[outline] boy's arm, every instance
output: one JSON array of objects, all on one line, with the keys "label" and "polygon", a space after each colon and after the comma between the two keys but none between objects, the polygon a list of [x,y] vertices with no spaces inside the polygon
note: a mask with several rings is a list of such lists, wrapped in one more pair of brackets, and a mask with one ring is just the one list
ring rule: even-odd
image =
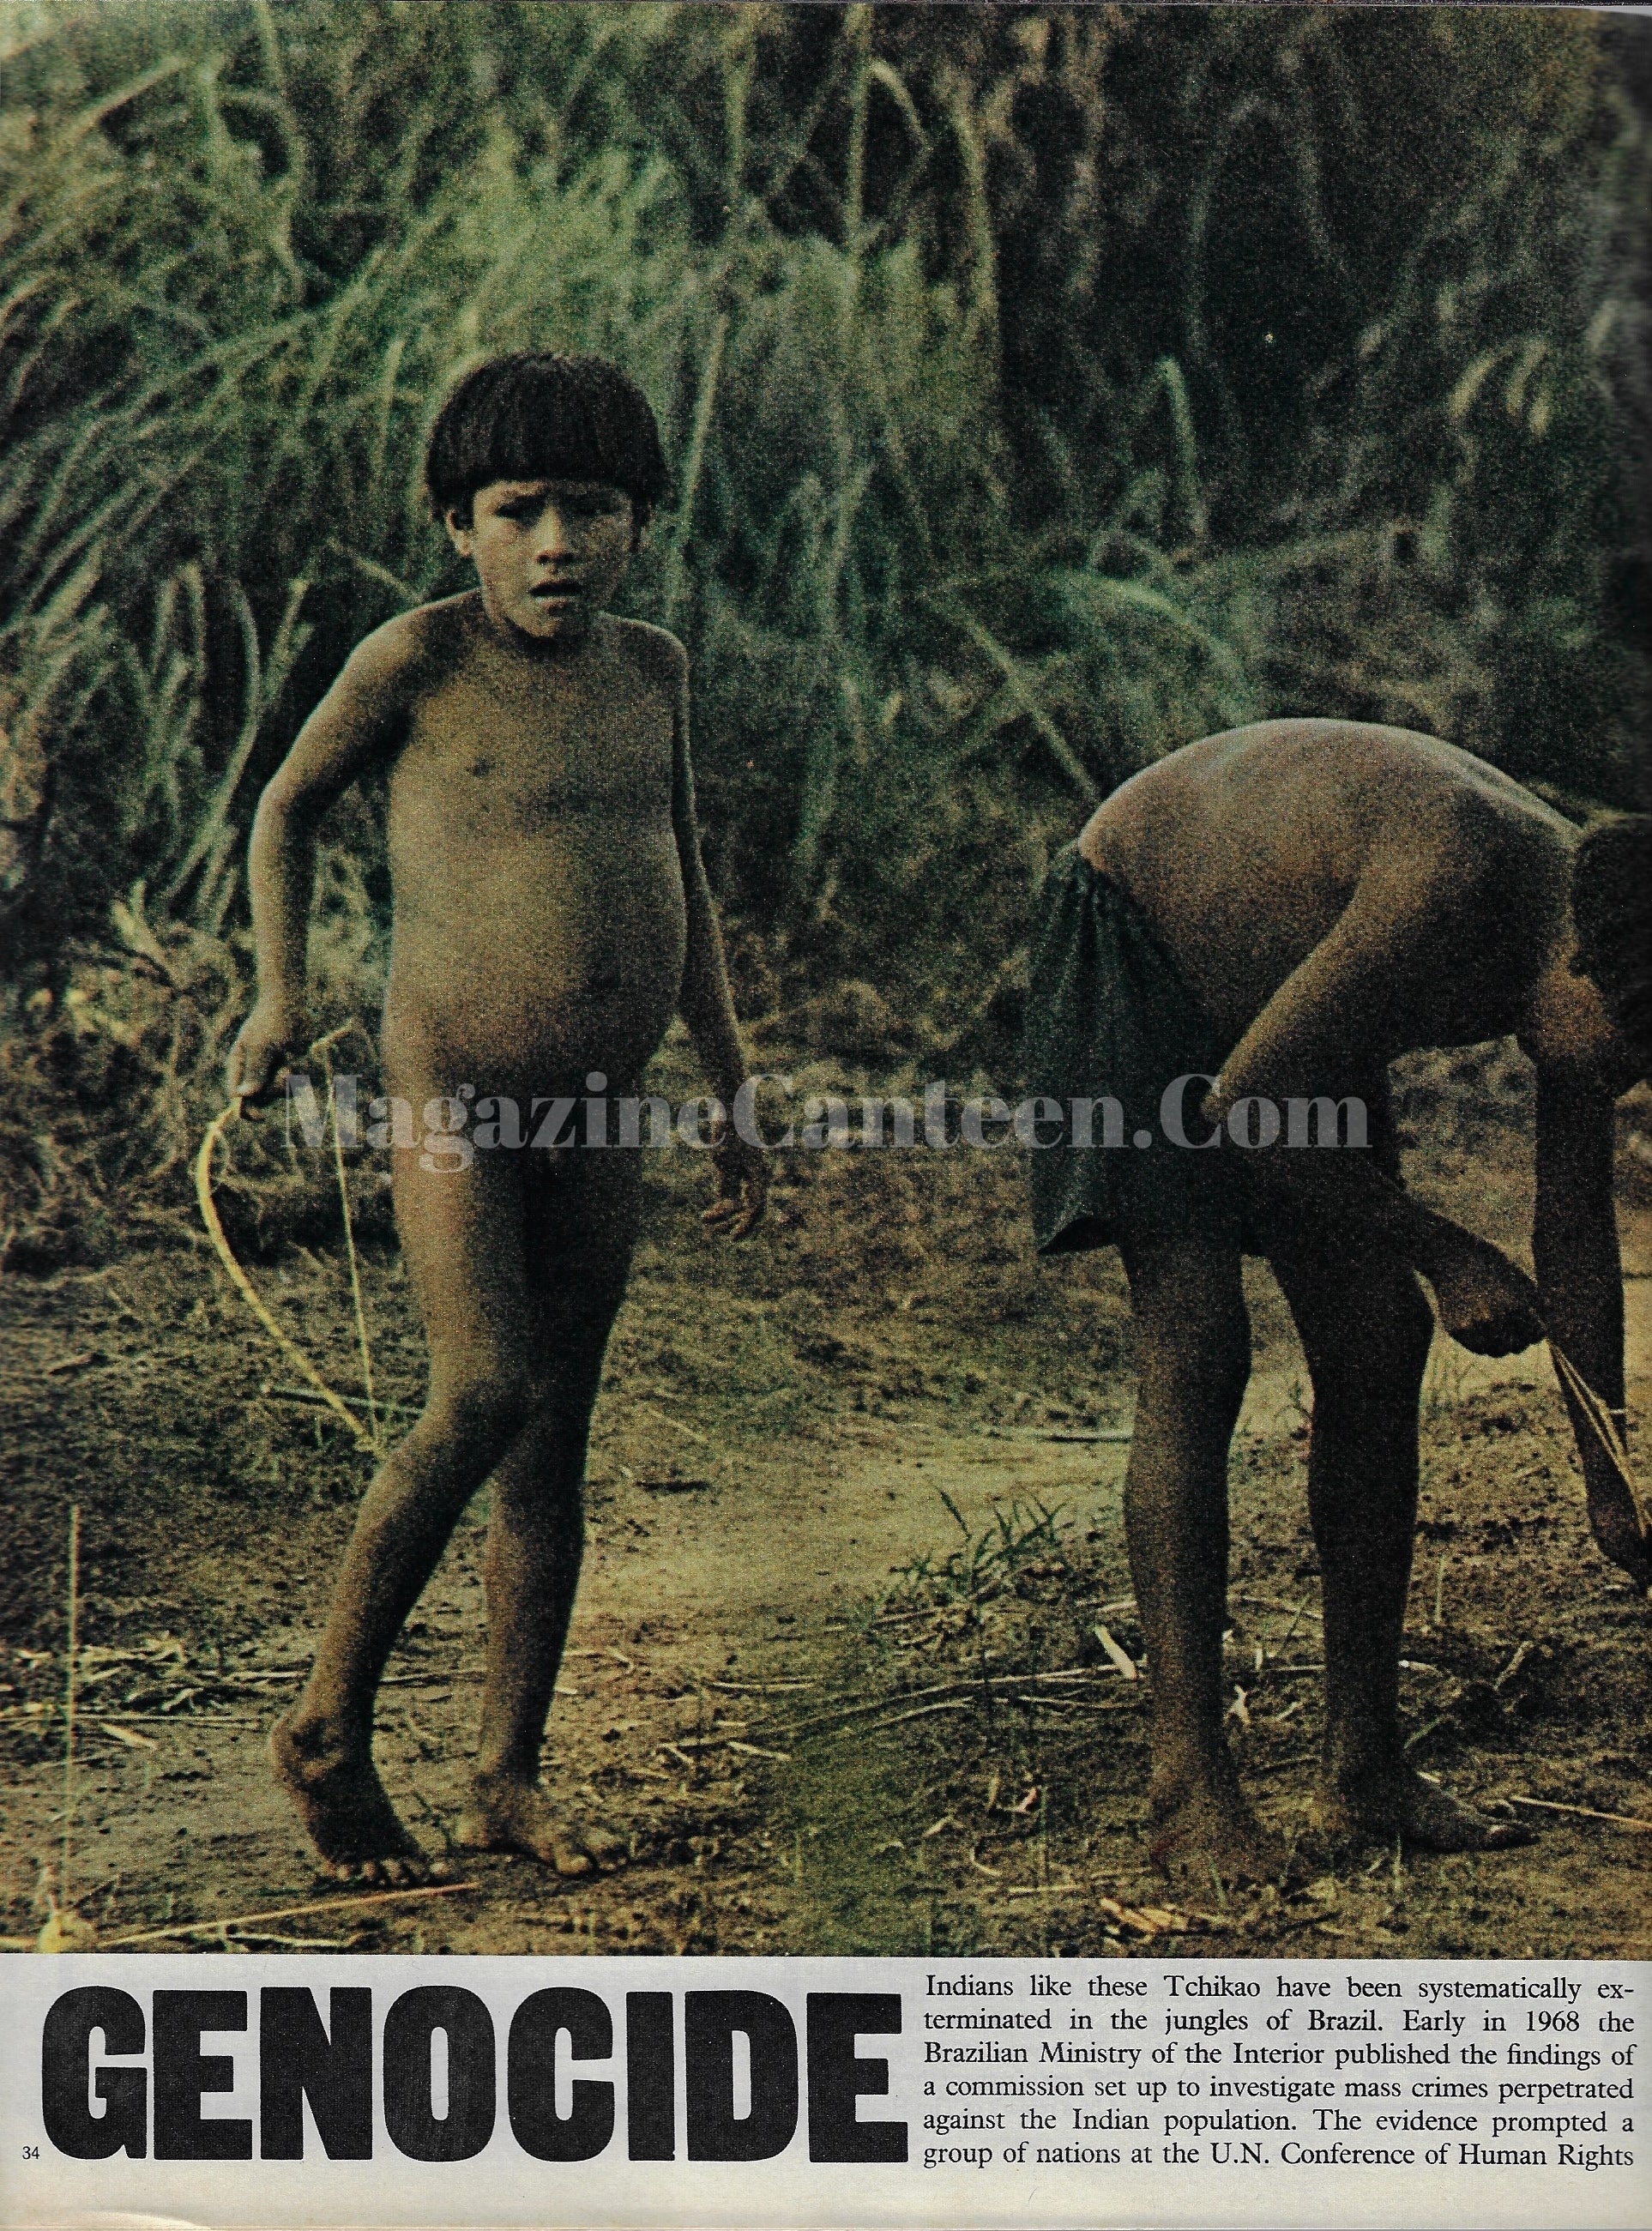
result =
[{"label": "boy's arm", "polygon": [[[1232,1051],[1203,1109],[1208,1119],[1221,1120],[1239,1099],[1255,1094],[1275,1102],[1331,1091],[1328,1081],[1384,1069],[1389,1050],[1416,1044],[1414,1004],[1423,1007],[1432,973],[1461,963],[1464,943],[1474,936],[1472,868],[1445,839],[1430,849],[1391,848],[1374,853],[1343,916],[1279,987]],[[1544,1330],[1532,1283],[1499,1249],[1418,1202],[1357,1151],[1274,1148],[1247,1156],[1250,1175],[1274,1214],[1312,1225],[1355,1249],[1373,1243],[1396,1252],[1430,1282],[1446,1331],[1471,1350],[1496,1355],[1515,1352],[1539,1340]]]},{"label": "boy's arm", "polygon": [[[1312,1145],[1295,1150],[1279,1145],[1246,1155],[1245,1172],[1262,1204],[1265,1219],[1312,1230],[1357,1256],[1373,1246],[1398,1257],[1429,1282],[1445,1332],[1472,1352],[1497,1356],[1519,1352],[1545,1336],[1538,1290],[1526,1273],[1497,1246],[1420,1202],[1357,1148],[1323,1152]],[[1223,1116],[1239,1094],[1220,1090],[1207,1096],[1203,1112],[1213,1121]]]},{"label": "boy's arm", "polygon": [[[722,936],[702,856],[688,740],[689,711],[686,659],[678,647],[673,747],[673,816],[685,896],[686,943],[679,1006],[714,1094],[728,1109],[748,1074],[729,981]],[[763,1215],[768,1182],[767,1157],[725,1122],[713,1154],[719,1178],[719,1195],[703,1219],[709,1227],[738,1238],[750,1231]]]},{"label": "boy's arm", "polygon": [[249,847],[249,879],[258,982],[257,1001],[230,1052],[228,1079],[231,1096],[256,1105],[269,1099],[286,1059],[302,1051],[310,1036],[307,994],[308,920],[314,876],[315,830],[327,810],[348,786],[395,749],[404,732],[411,644],[405,620],[379,630],[357,648],[333,685],[303,725],[288,757],[263,792],[256,813]]},{"label": "boy's arm", "polygon": [[[1616,1415],[1614,1422],[1625,1442],[1623,1284],[1613,1197],[1613,1102],[1598,1083],[1552,1070],[1539,1070],[1536,1118],[1536,1203],[1532,1248],[1549,1332],[1556,1347]],[[1652,1545],[1642,1539],[1633,1497],[1573,1396],[1562,1381],[1584,1477],[1591,1529],[1603,1554],[1630,1574],[1642,1588],[1652,1585]]]}]

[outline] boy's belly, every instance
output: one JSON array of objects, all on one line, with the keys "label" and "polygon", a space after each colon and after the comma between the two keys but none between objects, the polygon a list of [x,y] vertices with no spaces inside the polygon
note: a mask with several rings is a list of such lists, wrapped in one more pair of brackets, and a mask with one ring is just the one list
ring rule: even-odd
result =
[{"label": "boy's belly", "polygon": [[389,1070],[433,1087],[470,1082],[481,1091],[544,1090],[599,1070],[617,1086],[635,1080],[663,1037],[679,993],[685,943],[684,902],[674,831],[586,824],[576,831],[515,839],[467,859],[462,878],[427,857],[396,863],[396,924],[385,1016],[385,1051]]}]

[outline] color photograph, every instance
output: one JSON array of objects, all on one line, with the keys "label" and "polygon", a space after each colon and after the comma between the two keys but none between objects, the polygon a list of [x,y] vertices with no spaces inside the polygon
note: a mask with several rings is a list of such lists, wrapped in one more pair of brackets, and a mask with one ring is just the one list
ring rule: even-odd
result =
[{"label": "color photograph", "polygon": [[1652,953],[1647,224],[1652,166],[1652,17],[1517,8],[481,4],[478,0],[4,0],[0,9],[0,1933],[10,1950],[1360,1959],[1644,1959],[1652,1848],[1652,1506],[1638,1439],[1652,1368]]}]

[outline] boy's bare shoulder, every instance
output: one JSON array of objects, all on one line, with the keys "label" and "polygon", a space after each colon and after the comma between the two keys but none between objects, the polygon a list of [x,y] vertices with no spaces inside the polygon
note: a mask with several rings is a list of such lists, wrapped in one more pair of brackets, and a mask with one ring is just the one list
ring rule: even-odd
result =
[{"label": "boy's bare shoulder", "polygon": [[340,681],[353,694],[388,705],[410,706],[421,694],[447,678],[464,659],[474,640],[480,599],[473,594],[457,596],[398,613],[361,639],[349,656]]},{"label": "boy's bare shoulder", "polygon": [[399,612],[361,640],[352,656],[352,663],[386,682],[399,680],[412,683],[441,676],[465,656],[474,643],[482,605],[479,594],[470,592]]},{"label": "boy's bare shoulder", "polygon": [[663,679],[674,688],[680,687],[688,676],[689,658],[683,644],[669,630],[644,621],[605,614],[603,624],[617,653],[652,678]]}]

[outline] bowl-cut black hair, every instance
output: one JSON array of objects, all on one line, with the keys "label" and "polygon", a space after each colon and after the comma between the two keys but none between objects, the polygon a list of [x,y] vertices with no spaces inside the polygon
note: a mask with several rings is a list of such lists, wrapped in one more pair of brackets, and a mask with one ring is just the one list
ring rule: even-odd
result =
[{"label": "bowl-cut black hair", "polygon": [[466,373],[449,395],[431,429],[425,453],[425,482],[432,510],[439,521],[453,511],[467,524],[476,491],[496,481],[557,478],[599,481],[618,488],[630,496],[638,534],[672,487],[654,413],[641,389],[619,368],[601,358],[528,350],[494,357]]}]

